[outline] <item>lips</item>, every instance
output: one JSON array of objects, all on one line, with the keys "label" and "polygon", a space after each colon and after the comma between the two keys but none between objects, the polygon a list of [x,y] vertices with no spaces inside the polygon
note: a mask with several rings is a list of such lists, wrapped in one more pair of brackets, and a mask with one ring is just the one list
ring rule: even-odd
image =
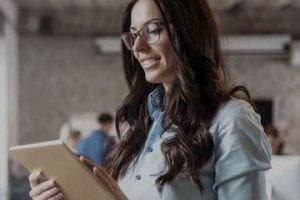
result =
[{"label": "lips", "polygon": [[148,69],[154,66],[159,63],[161,58],[157,57],[158,58],[150,58],[142,59],[141,58],[140,63],[144,69]]}]

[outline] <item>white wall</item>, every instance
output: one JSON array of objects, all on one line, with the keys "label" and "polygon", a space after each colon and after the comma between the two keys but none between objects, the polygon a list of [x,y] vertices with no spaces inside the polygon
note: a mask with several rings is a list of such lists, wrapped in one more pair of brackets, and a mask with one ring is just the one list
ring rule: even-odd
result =
[{"label": "white wall", "polygon": [[11,146],[19,144],[18,137],[19,126],[18,117],[19,108],[18,104],[19,98],[18,99],[19,93],[19,84],[18,79],[19,75],[18,50],[18,36],[16,31],[14,27],[10,24],[6,24],[5,29],[5,33],[6,55],[7,77],[8,75],[7,83],[7,87],[8,109],[8,126],[9,130],[8,141],[8,145]]},{"label": "white wall", "polygon": [[7,157],[8,125],[8,118],[7,113],[8,115],[7,104],[7,68],[6,64],[5,47],[5,40],[4,36],[0,36],[0,161],[1,159],[0,166],[0,198],[1,200],[6,198],[7,188],[8,178]]},{"label": "white wall", "polygon": [[0,36],[0,200],[8,199],[8,148],[9,146],[17,144],[18,126],[18,81],[18,72],[17,37],[17,32],[15,29],[16,19],[17,13],[17,9],[13,2],[8,0],[0,0],[0,8],[2,12],[5,16],[4,27],[4,34]]}]

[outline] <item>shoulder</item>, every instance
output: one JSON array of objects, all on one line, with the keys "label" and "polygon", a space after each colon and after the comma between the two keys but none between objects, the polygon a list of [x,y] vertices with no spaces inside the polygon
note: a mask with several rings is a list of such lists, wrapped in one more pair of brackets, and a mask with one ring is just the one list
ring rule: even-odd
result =
[{"label": "shoulder", "polygon": [[233,98],[232,99],[222,104],[214,119],[212,123],[212,127],[220,129],[227,128],[242,128],[242,127],[247,129],[249,125],[253,125],[260,129],[263,132],[261,124],[261,118],[259,114],[255,112],[254,108],[247,101],[239,99]]},{"label": "shoulder", "polygon": [[220,108],[216,116],[216,118],[217,120],[234,119],[244,118],[246,116],[253,115],[256,117],[260,118],[260,117],[254,110],[250,103],[244,100],[233,98],[232,99],[223,103]]},{"label": "shoulder", "polygon": [[250,139],[260,140],[265,137],[264,131],[261,123],[261,119],[259,114],[255,112],[252,106],[248,102],[238,99],[234,98],[222,104],[212,123],[210,131],[211,131],[214,137],[216,144],[225,138],[234,140],[238,140],[241,142],[247,142],[246,138]]}]

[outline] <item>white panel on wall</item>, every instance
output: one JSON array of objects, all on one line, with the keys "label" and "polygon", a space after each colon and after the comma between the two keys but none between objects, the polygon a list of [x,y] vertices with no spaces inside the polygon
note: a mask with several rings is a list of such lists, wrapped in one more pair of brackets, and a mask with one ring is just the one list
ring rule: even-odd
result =
[{"label": "white panel on wall", "polygon": [[296,41],[298,42],[293,42],[292,46],[291,47],[291,65],[296,68],[300,69],[300,41]]},{"label": "white panel on wall", "polygon": [[95,44],[99,52],[99,53],[108,54],[119,54],[121,51],[121,38],[119,37],[97,37],[95,40]]},{"label": "white panel on wall", "polygon": [[291,41],[291,37],[288,35],[251,35],[247,36],[235,35],[237,36],[232,35],[226,37],[222,39],[222,51],[223,49],[226,53],[237,54],[235,53],[242,54],[240,53],[249,54],[279,54],[286,53],[286,48],[285,48],[288,43],[289,45]]},{"label": "white panel on wall", "polygon": [[8,147],[17,143],[18,119],[18,97],[17,91],[18,83],[17,79],[18,77],[17,73],[18,69],[17,40],[16,22],[17,20],[17,8],[14,1],[4,0],[0,0],[0,8],[3,13],[5,21],[4,22],[4,29],[3,34],[0,38],[0,199],[3,200],[8,199],[9,194],[8,185],[8,175],[9,171],[8,166]]},{"label": "white panel on wall", "polygon": [[8,91],[7,90],[7,72],[6,57],[5,38],[1,36],[0,37],[0,106],[0,160],[0,199],[3,200],[7,198],[8,171],[7,161],[8,159],[7,155],[8,141],[8,121],[7,98]]}]

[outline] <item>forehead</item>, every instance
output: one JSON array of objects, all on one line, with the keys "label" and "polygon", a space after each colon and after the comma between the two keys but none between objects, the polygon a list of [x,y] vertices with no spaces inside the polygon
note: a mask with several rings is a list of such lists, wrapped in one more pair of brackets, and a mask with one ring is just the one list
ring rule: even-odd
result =
[{"label": "forehead", "polygon": [[148,21],[155,18],[161,19],[161,15],[159,10],[153,0],[139,0],[134,6],[131,13],[131,27],[134,28],[138,29],[140,28]]}]

